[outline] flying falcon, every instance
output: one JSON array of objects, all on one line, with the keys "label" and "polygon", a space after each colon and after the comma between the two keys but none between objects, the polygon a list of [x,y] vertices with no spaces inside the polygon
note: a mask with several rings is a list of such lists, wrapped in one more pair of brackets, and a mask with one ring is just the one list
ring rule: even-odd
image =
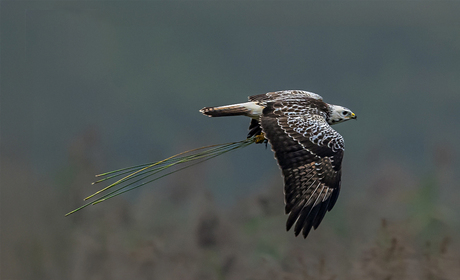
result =
[{"label": "flying falcon", "polygon": [[356,119],[356,115],[350,110],[344,107],[325,103],[319,95],[314,93],[300,90],[286,90],[251,96],[249,102],[217,107],[205,107],[199,111],[210,117],[233,116],[241,115],[251,117],[248,137],[256,136],[256,143],[269,142],[284,176],[285,214],[289,214],[286,225],[288,232],[293,225],[296,237],[301,231],[305,239],[312,228],[317,229],[326,212],[332,209],[338,197],[341,183],[341,166],[344,150],[344,141],[342,136],[330,126],[351,119]]}]

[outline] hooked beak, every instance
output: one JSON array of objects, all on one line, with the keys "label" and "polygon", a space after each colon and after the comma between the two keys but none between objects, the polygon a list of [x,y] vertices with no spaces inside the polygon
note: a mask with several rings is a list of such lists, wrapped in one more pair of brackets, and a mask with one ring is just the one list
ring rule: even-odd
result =
[{"label": "hooked beak", "polygon": [[351,115],[351,119],[357,119],[357,118],[356,114],[352,113]]}]

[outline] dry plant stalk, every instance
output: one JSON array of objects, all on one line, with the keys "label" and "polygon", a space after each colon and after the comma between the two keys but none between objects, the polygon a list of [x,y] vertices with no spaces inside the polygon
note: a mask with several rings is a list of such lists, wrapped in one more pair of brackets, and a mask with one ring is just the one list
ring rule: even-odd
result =
[{"label": "dry plant stalk", "polygon": [[[167,158],[160,161],[143,164],[124,168],[96,175],[96,177],[103,177],[91,184],[96,184],[104,182],[110,179],[121,178],[115,182],[105,187],[85,198],[84,200],[92,200],[87,203],[66,214],[68,216],[88,206],[97,204],[129,191],[135,189],[182,170],[237,149],[243,148],[257,142],[256,137],[252,137],[241,141],[206,146],[186,151]],[[176,167],[176,165],[182,166],[169,172],[170,168]],[[114,191],[110,189],[117,187]]]}]

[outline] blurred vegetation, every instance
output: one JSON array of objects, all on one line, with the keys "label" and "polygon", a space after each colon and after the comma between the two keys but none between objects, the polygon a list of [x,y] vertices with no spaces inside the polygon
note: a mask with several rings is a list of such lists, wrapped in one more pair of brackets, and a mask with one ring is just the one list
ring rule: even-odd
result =
[{"label": "blurred vegetation", "polygon": [[[408,207],[407,211],[413,214],[405,219],[381,219],[375,206],[376,195],[356,198],[351,201],[342,200],[327,217],[319,228],[306,239],[295,237],[292,232],[285,232],[282,191],[278,182],[268,184],[264,190],[241,199],[229,207],[223,207],[216,202],[211,192],[198,182],[197,174],[206,174],[206,165],[198,166],[183,171],[182,176],[170,177],[160,188],[139,190],[136,196],[123,196],[87,209],[63,219],[63,214],[81,204],[81,200],[90,190],[84,187],[97,171],[90,154],[91,150],[103,150],[93,131],[88,131],[78,137],[70,147],[68,164],[57,173],[54,182],[35,173],[17,157],[2,156],[2,185],[40,188],[37,192],[19,192],[14,188],[2,188],[2,219],[2,229],[2,279],[458,279],[460,255],[457,229],[439,213],[438,192],[438,179],[430,181],[421,180],[414,193],[403,198],[405,189],[380,197],[378,202],[396,207]],[[378,221],[380,225],[371,229],[366,223]],[[363,205],[368,213],[352,205]],[[394,178],[395,185],[403,178]]]},{"label": "blurred vegetation", "polygon": [[[324,2],[248,1],[171,1],[163,2],[111,1],[2,1],[0,7],[0,89],[1,140],[0,145],[1,220],[0,279],[459,279],[460,257],[459,151],[460,128],[456,115],[460,101],[460,1],[328,1]],[[128,194],[64,218],[64,214],[82,204],[82,199],[95,190],[90,186],[95,174],[118,168],[158,160],[195,147],[244,139],[249,120],[241,118],[207,119],[197,112],[201,107],[242,102],[247,96],[282,89],[304,89],[319,93],[328,102],[347,106],[358,114],[358,120],[335,127],[346,139],[342,192],[337,204],[306,240],[285,231],[282,180],[270,150],[258,145],[224,156]]]}]

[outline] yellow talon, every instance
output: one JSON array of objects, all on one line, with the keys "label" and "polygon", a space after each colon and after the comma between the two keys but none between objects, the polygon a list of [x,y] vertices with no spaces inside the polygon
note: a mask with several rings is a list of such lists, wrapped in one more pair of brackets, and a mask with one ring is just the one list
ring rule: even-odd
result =
[{"label": "yellow talon", "polygon": [[255,143],[258,144],[264,143],[266,140],[266,139],[263,132],[255,136]]}]

